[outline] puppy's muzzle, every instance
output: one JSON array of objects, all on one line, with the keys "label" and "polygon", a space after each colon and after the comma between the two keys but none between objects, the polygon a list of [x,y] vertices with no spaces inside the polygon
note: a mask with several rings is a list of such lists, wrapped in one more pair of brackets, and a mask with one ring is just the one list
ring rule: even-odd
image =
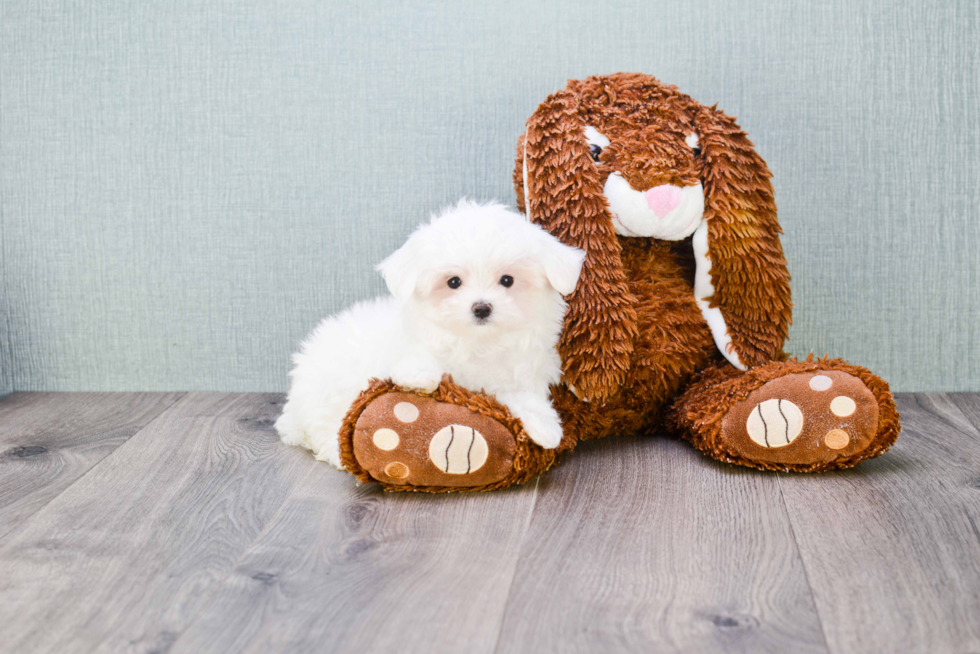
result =
[{"label": "puppy's muzzle", "polygon": [[492,312],[492,305],[482,302],[477,302],[472,305],[471,309],[478,322],[484,323],[488,319]]}]

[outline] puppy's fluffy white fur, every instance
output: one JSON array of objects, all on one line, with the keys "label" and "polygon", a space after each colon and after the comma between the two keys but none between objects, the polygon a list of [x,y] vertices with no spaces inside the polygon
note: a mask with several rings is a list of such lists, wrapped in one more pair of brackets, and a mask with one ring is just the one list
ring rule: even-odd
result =
[{"label": "puppy's fluffy white fur", "polygon": [[[521,420],[529,437],[544,448],[556,448],[562,436],[561,423],[550,401],[549,385],[559,381],[561,370],[556,347],[566,307],[563,297],[575,290],[585,253],[564,244],[522,216],[498,204],[478,204],[464,199],[416,230],[405,244],[378,266],[392,295],[361,303],[340,314],[323,320],[294,354],[291,386],[283,414],[275,424],[284,443],[310,448],[317,458],[340,467],[338,433],[347,410],[372,378],[390,378],[401,387],[428,392],[435,390],[445,372],[452,375],[455,382],[469,389],[491,393]],[[481,319],[473,309],[480,304],[492,306],[491,314]],[[448,283],[455,277],[460,283],[456,289]]]}]

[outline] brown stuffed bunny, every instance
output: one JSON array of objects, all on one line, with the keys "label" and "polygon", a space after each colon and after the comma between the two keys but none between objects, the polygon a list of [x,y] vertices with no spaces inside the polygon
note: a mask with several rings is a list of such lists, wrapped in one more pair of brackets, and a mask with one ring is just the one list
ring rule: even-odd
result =
[{"label": "brown stuffed bunny", "polygon": [[[759,468],[813,472],[848,467],[885,452],[899,435],[899,419],[888,384],[867,370],[840,360],[790,360],[781,352],[791,318],[789,277],[782,251],[769,170],[733,119],[643,74],[618,74],[573,81],[538,106],[520,140],[514,177],[519,209],[565,242],[588,253],[579,283],[571,297],[559,348],[564,368],[564,383],[551,393],[566,432],[557,452],[572,450],[578,440],[666,429],[680,434],[715,459]],[[461,389],[446,378],[433,398],[400,391],[387,382],[373,384],[351,410],[341,434],[342,460],[361,481],[378,481],[391,490],[489,490],[528,480],[554,463],[556,454],[530,442],[516,421],[493,399]],[[437,468],[428,456],[431,436],[448,425],[465,426],[489,443],[486,470],[453,475]],[[399,429],[406,452],[373,452],[369,434],[381,427]],[[404,400],[417,403],[424,419],[412,424],[399,423],[388,407]]]}]

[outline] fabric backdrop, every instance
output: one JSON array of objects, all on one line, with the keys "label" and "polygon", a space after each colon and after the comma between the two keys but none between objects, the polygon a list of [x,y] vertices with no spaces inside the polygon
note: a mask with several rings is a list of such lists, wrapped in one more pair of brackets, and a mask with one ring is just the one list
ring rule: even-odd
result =
[{"label": "fabric backdrop", "polygon": [[533,108],[568,79],[616,71],[645,71],[738,118],[772,169],[796,304],[789,351],[831,353],[872,368],[900,390],[980,390],[980,3],[975,1],[785,0],[768,3],[715,1],[359,2],[208,0],[173,2],[3,0],[0,4],[0,232],[3,280],[0,289],[0,390],[285,390],[291,350],[321,316],[384,290],[373,266],[431,211],[464,195],[515,201],[510,179],[515,142]]}]

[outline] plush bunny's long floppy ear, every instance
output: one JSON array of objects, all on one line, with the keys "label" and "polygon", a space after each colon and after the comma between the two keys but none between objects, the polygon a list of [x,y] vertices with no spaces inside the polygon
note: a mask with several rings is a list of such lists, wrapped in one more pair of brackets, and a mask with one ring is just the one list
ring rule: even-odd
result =
[{"label": "plush bunny's long floppy ear", "polygon": [[702,107],[695,118],[704,164],[705,211],[704,221],[695,234],[693,242],[697,263],[695,295],[720,350],[731,363],[741,369],[771,361],[781,351],[791,320],[789,274],[779,239],[780,233],[769,170],[745,134],[732,119],[714,108]]},{"label": "plush bunny's long floppy ear", "polygon": [[528,121],[514,176],[519,199],[528,217],[566,244],[585,251],[585,260],[576,289],[568,299],[568,309],[558,348],[562,358],[565,381],[581,399],[601,403],[616,393],[628,372],[637,332],[636,300],[629,292],[621,258],[621,251],[603,195],[603,183],[590,155],[576,96],[566,89],[555,93],[542,103]]}]

